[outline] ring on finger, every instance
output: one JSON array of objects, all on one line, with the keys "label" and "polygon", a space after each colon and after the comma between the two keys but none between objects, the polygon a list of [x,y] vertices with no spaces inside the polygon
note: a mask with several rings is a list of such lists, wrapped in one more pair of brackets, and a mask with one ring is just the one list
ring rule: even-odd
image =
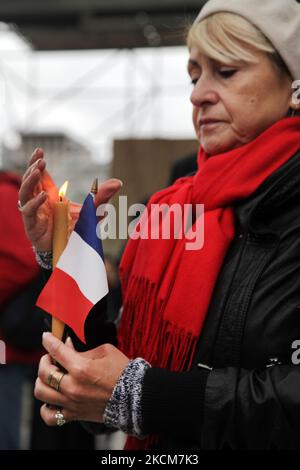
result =
[{"label": "ring on finger", "polygon": [[64,415],[61,409],[57,410],[55,414],[56,422],[57,426],[61,426],[65,424],[66,422]]},{"label": "ring on finger", "polygon": [[48,385],[53,388],[57,391],[59,392],[60,390],[60,384],[65,374],[65,373],[59,370],[53,369],[48,376],[47,381]]}]

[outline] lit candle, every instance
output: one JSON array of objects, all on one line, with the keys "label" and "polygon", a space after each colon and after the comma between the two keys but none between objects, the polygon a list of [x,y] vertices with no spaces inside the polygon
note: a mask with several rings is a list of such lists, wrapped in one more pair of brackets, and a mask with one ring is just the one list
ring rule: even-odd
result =
[{"label": "lit candle", "polygon": [[[54,203],[53,210],[53,270],[66,246],[68,241],[69,225],[70,216],[69,205],[69,201],[65,198],[66,190],[67,192],[68,181],[66,181],[60,189],[59,192],[59,202]],[[53,335],[62,340],[65,326],[63,322],[53,316],[52,317],[52,331]]]}]

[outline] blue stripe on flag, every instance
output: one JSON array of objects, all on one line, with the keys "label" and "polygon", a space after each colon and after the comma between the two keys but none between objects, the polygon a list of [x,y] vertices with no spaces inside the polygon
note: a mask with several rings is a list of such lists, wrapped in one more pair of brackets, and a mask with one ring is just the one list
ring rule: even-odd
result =
[{"label": "blue stripe on flag", "polygon": [[96,231],[97,226],[98,222],[96,214],[96,210],[94,204],[93,196],[89,193],[84,202],[77,222],[74,229],[82,239],[92,247],[102,258],[104,261],[104,257],[101,239],[98,238]]}]

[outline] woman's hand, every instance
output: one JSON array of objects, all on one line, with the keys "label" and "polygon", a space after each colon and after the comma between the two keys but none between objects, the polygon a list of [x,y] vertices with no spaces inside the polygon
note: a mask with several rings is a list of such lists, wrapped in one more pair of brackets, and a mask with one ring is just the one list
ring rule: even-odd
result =
[{"label": "woman's hand", "polygon": [[[32,155],[29,162],[29,166],[23,177],[22,184],[19,193],[19,198],[22,208],[22,215],[27,236],[37,250],[42,251],[50,251],[52,247],[53,213],[53,205],[58,199],[58,191],[52,179],[46,170],[46,163],[44,159],[44,151],[38,148]],[[114,179],[110,179],[101,184],[95,197],[95,206],[107,203],[112,196],[120,189],[122,185],[121,181]],[[73,225],[78,216],[78,209],[79,205],[71,204],[71,213]]]},{"label": "woman's hand", "polygon": [[44,153],[42,149],[36,149],[30,159],[28,168],[23,177],[22,184],[19,193],[19,199],[22,206],[22,215],[27,236],[32,243],[38,250],[43,251],[51,250],[52,246],[52,208],[53,204],[58,198],[58,191],[52,179],[46,170],[46,163],[44,159]]},{"label": "woman's hand", "polygon": [[[35,387],[35,397],[51,406],[43,405],[41,409],[41,416],[47,425],[57,425],[55,414],[58,409],[62,410],[66,422],[78,420],[95,422],[99,423],[103,421],[103,414],[107,403],[120,376],[129,363],[129,359],[115,347],[109,344],[102,345],[88,352],[80,353],[75,351],[70,340],[65,345],[50,333],[44,333],[43,338],[43,345],[49,353],[41,358],[38,375]],[[55,360],[67,371],[60,383],[59,392],[47,385],[49,374],[58,368],[53,364]]]}]

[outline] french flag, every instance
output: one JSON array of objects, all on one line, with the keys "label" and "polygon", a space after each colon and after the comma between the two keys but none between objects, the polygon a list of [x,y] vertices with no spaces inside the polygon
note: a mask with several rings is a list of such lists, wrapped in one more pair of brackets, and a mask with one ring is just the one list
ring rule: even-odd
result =
[{"label": "french flag", "polygon": [[60,320],[70,327],[85,344],[84,323],[92,307],[108,293],[108,285],[101,239],[97,235],[96,230],[98,222],[95,209],[93,196],[90,192],[84,202],[78,220],[65,248],[53,272],[39,297],[36,305]]}]

